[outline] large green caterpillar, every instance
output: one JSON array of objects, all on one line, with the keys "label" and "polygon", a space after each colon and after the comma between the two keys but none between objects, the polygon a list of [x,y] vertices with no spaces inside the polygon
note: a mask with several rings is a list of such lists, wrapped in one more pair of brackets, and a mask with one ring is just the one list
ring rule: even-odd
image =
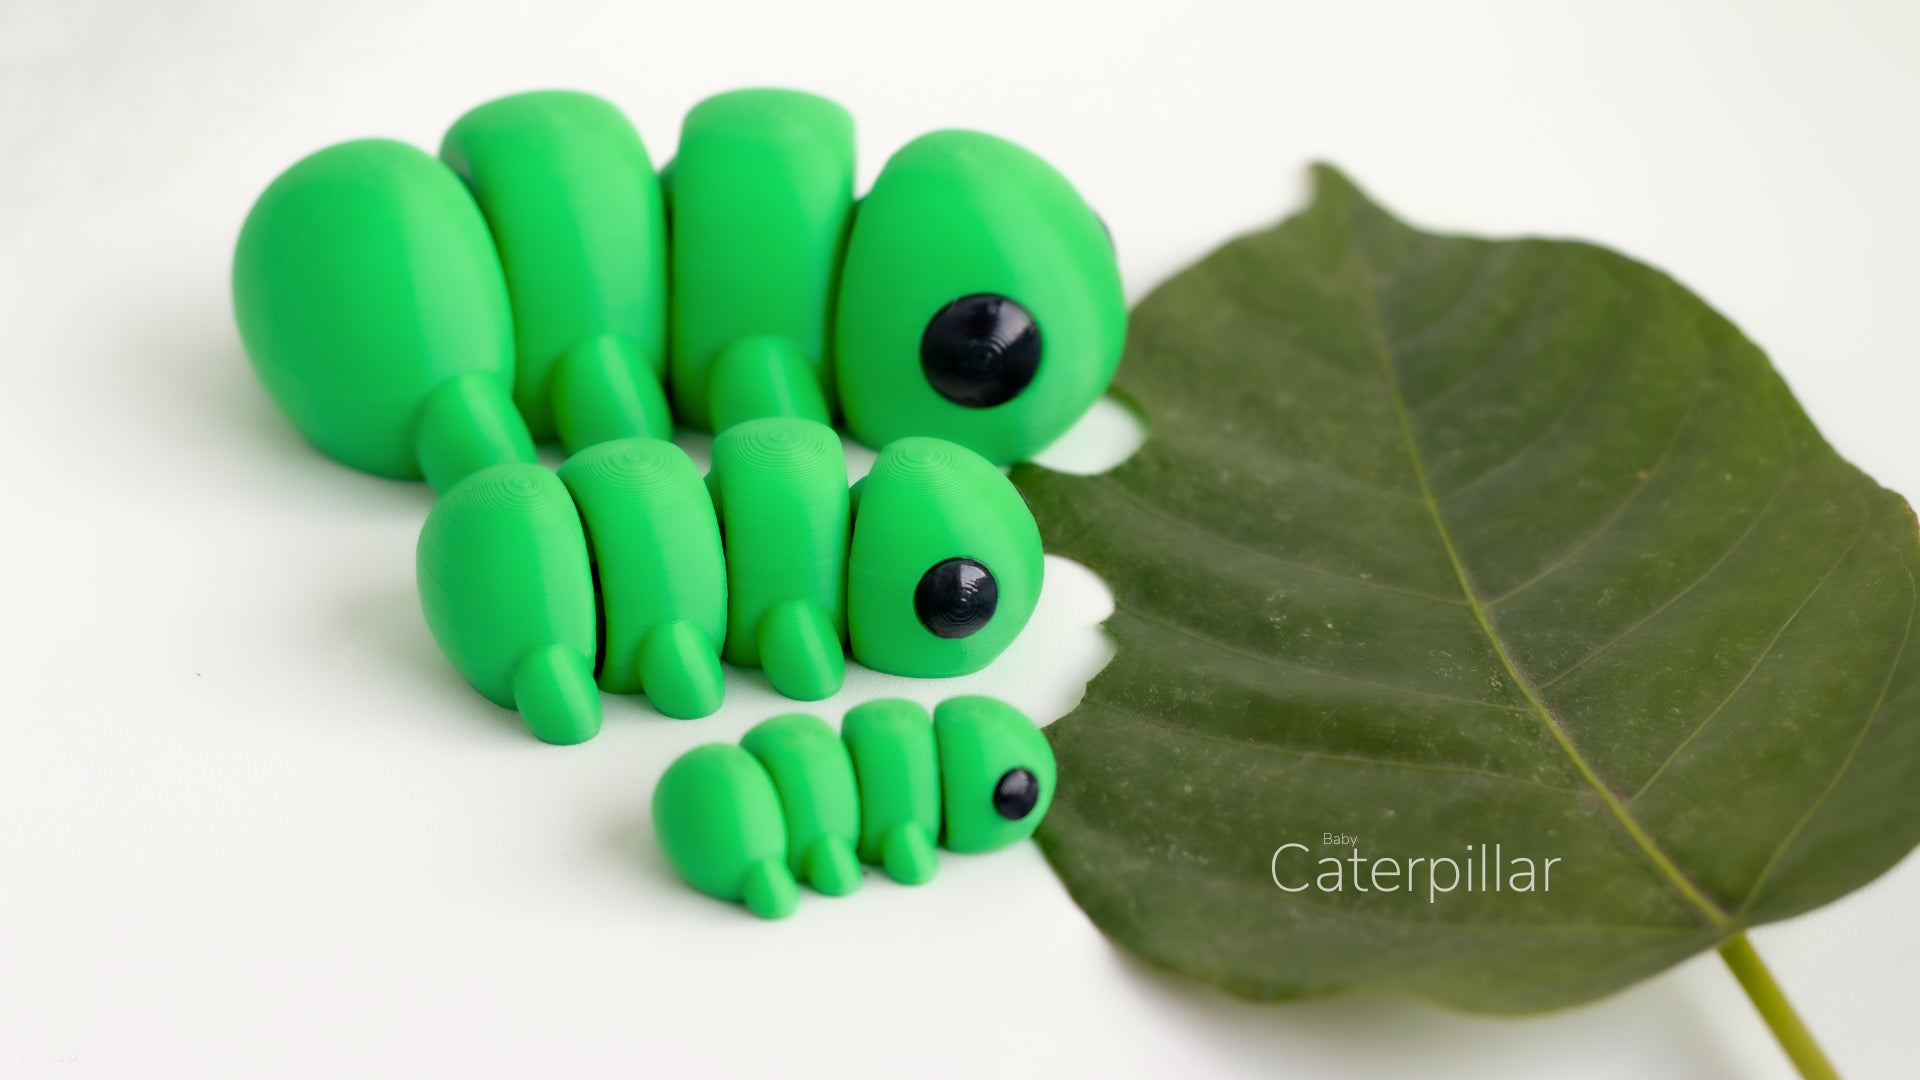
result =
[{"label": "large green caterpillar", "polygon": [[1127,316],[1113,249],[1098,218],[1061,174],[1020,146],[978,132],[938,131],[894,153],[865,197],[855,200],[853,119],[836,103],[797,91],[751,90],[717,95],[690,111],[672,165],[657,175],[637,132],[612,104],[582,93],[551,91],[514,95],[475,108],[449,129],[438,158],[393,140],[360,140],[323,149],[290,167],[260,195],[239,236],[232,275],[236,317],[255,371],[294,424],[326,454],[381,476],[427,479],[440,492],[487,465],[535,461],[534,442],[557,438],[570,453],[618,437],[668,437],[674,424],[718,431],[746,419],[780,415],[845,423],[852,436],[876,448],[908,434],[948,438],[1001,465],[1027,457],[1062,433],[1104,391],[1118,362]]},{"label": "large green caterpillar", "polygon": [[848,711],[839,737],[819,718],[801,713],[775,717],[750,729],[737,745],[718,743],[695,748],[673,763],[659,781],[652,801],[655,831],[670,862],[692,886],[712,896],[741,903],[765,918],[783,918],[797,907],[799,881],[827,896],[844,896],[859,887],[861,861],[880,866],[897,882],[917,885],[931,880],[937,868],[936,844],[957,852],[987,852],[1030,837],[1049,807],[1057,775],[1051,748],[1037,727],[1015,708],[993,698],[969,696],[942,701],[932,715],[915,702],[882,698]]},{"label": "large green caterpillar", "polygon": [[719,709],[724,688],[720,660],[764,669],[776,691],[812,701],[836,693],[844,676],[844,649],[878,672],[923,677],[961,675],[984,667],[1016,637],[1037,604],[1043,573],[1041,541],[1030,510],[1006,476],[973,451],[933,438],[905,438],[889,444],[850,492],[839,436],[822,424],[795,418],[764,418],[735,425],[716,439],[705,482],[688,456],[671,442],[638,438],[604,442],[574,454],[555,474],[538,465],[507,464],[485,468],[452,488],[430,513],[416,551],[419,592],[429,626],[442,649],[469,682],[495,703],[521,711],[534,735],[553,743],[575,743],[593,737],[601,725],[601,691],[646,694],[662,714],[686,719]]}]

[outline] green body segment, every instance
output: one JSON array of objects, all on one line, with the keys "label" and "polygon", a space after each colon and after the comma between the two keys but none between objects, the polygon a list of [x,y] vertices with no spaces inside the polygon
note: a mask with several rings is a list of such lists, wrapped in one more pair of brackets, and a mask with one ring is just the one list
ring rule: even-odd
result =
[{"label": "green body segment", "polygon": [[[676,408],[685,423],[714,430],[763,415],[795,415],[826,423],[832,420],[829,340],[835,291],[853,205],[854,141],[852,117],[841,106],[816,96],[787,90],[755,89],[720,94],[697,105],[687,116],[669,177],[672,242],[672,384]],[[765,339],[743,350],[729,351],[738,341]]]},{"label": "green body segment", "polygon": [[787,864],[786,833],[778,794],[766,769],[750,753],[734,745],[712,744],[690,750],[667,769],[655,790],[652,809],[656,834],[670,863],[696,889],[721,899],[741,902],[764,918],[781,918],[793,912],[798,900],[797,886]]},{"label": "green body segment", "polygon": [[[977,853],[1000,849],[1031,836],[1049,808],[1057,781],[1055,759],[1045,735],[1020,711],[998,699],[982,696],[960,696],[941,702],[934,710],[933,725],[940,761],[943,819],[942,845],[959,853]],[[996,805],[995,791],[1012,770],[1024,770],[1034,785],[1034,800],[1014,817],[1015,806]]]},{"label": "green body segment", "polygon": [[257,200],[239,234],[231,281],[236,319],[248,356],[269,393],[304,436],[323,452],[358,469],[397,479],[426,478],[441,492],[486,465],[534,460],[533,441],[510,399],[514,370],[512,327],[505,284],[485,223],[468,192],[445,166],[415,147],[371,138],[326,148],[289,167]]},{"label": "green body segment", "polygon": [[931,880],[937,869],[936,847],[941,826],[941,775],[934,731],[924,707],[904,699],[880,699],[859,705],[846,714],[841,733],[857,775],[862,819],[858,854],[863,861],[882,866],[892,878],[904,884],[921,884]]},{"label": "green body segment", "polygon": [[[853,657],[882,673],[918,677],[948,677],[977,672],[1002,653],[1026,625],[1038,601],[1043,575],[1043,544],[1030,509],[1007,477],[978,454],[949,441],[911,436],[889,444],[854,490],[854,524],[849,564],[848,619]],[[941,636],[930,629],[916,600],[922,580],[939,564],[954,558],[970,559],[989,572],[996,598],[989,619],[963,636]]]},{"label": "green body segment", "polygon": [[661,713],[678,719],[708,716],[720,707],[725,686],[718,656],[726,635],[727,601],[726,569],[713,506],[698,470],[684,452],[671,443],[655,439],[633,438],[601,443],[574,454],[558,471],[584,525],[600,591],[603,644],[598,684],[610,693],[645,693]]},{"label": "green body segment", "polygon": [[535,438],[558,438],[570,450],[626,436],[668,437],[672,429],[665,393],[667,302],[667,235],[661,188],[643,142],[623,114],[604,99],[572,91],[540,91],[503,97],[470,111],[454,124],[443,141],[441,157],[472,191],[492,232],[510,298],[517,357],[514,398]]},{"label": "green body segment", "polygon": [[738,424],[715,439],[708,483],[721,524],[727,566],[729,614],[725,656],[730,663],[764,669],[776,691],[799,700],[818,700],[837,692],[844,678],[846,556],[849,539],[849,498],[843,451],[837,435],[823,424],[796,418],[766,418]]},{"label": "green body segment", "polygon": [[795,877],[827,896],[844,896],[854,891],[860,883],[861,872],[856,853],[860,835],[860,802],[849,752],[837,734],[819,717],[792,713],[766,720],[748,731],[739,744],[763,765],[773,780],[784,813],[790,869]]},{"label": "green body segment", "polygon": [[[1106,389],[1117,365],[1125,334],[1126,308],[1114,251],[1099,219],[1064,177],[1032,153],[1002,139],[967,131],[939,131],[917,139],[892,156],[859,208],[842,272],[836,318],[835,365],[839,402],[851,434],[867,445],[880,446],[906,435],[931,435],[959,442],[1001,465],[1030,457],[1064,432]],[[983,294],[1009,298],[1025,309],[1039,329],[1040,358],[1031,382],[1012,399],[982,409],[959,404],[933,389],[922,367],[921,346],[933,317],[953,301]]]},{"label": "green body segment", "polygon": [[597,622],[594,588],[580,518],[564,485],[549,471],[537,465],[511,464],[484,469],[451,488],[429,514],[417,544],[416,572],[422,610],[434,638],[462,676],[493,703],[520,710],[533,734],[549,743],[572,744],[591,738],[600,727],[601,704],[593,673]]}]

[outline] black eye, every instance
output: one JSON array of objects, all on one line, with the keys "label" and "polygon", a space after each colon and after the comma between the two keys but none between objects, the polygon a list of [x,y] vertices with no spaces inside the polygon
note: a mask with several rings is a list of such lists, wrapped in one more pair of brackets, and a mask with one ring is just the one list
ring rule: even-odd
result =
[{"label": "black eye", "polygon": [[998,598],[997,584],[991,572],[979,562],[966,558],[952,558],[936,564],[923,575],[915,589],[914,604],[917,617],[927,629],[939,637],[951,639],[968,637],[984,627],[994,615]]},{"label": "black eye", "polygon": [[1005,773],[997,783],[994,793],[994,808],[1001,816],[1009,820],[1019,821],[1032,811],[1038,801],[1039,793],[1038,781],[1031,771],[1022,767],[1017,767]]},{"label": "black eye", "polygon": [[1014,300],[995,294],[975,294],[953,301],[934,315],[923,333],[920,351],[923,370],[930,385],[948,400],[969,408],[988,408],[1013,399],[1032,382],[1041,359],[1040,330],[1030,314]]}]

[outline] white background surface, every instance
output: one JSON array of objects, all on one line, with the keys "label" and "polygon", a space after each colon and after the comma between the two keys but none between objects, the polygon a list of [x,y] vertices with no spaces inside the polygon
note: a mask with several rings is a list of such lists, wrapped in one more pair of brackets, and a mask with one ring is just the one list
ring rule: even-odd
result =
[{"label": "white background surface", "polygon": [[[1783,1074],[1784,1064],[1734,982],[1710,955],[1593,1007],[1524,1022],[1469,1018],[1381,997],[1263,1008],[1150,973],[1109,946],[1077,911],[1031,845],[987,858],[946,857],[936,884],[913,891],[876,879],[844,902],[808,896],[793,920],[767,925],[679,886],[654,849],[646,806],[658,770],[684,747],[737,734],[783,705],[755,674],[734,673],[722,716],[679,724],[610,698],[605,733],[580,749],[545,748],[461,685],[432,647],[412,598],[412,550],[428,493],[351,472],[308,451],[257,389],[236,343],[226,293],[231,242],[249,202],[279,169],[328,141],[384,133],[429,146],[462,110],[505,91],[560,84],[601,92],[627,108],[660,161],[693,101],[739,84],[796,85],[838,97],[859,117],[864,178],[913,133],[939,126],[976,126],[1028,143],[1075,179],[1113,227],[1133,297],[1222,240],[1299,208],[1307,160],[1331,159],[1416,223],[1498,234],[1540,232],[1596,238],[1675,272],[1766,346],[1830,440],[1886,485],[1920,492],[1912,440],[1920,194],[1920,14],[1906,3],[1337,3],[1136,5],[675,4],[95,3],[0,0],[0,615],[0,1075],[548,1075],[814,1072],[980,1076],[1104,1073],[1745,1076]],[[1843,1071],[1910,1076],[1920,961],[1920,863],[1912,860],[1850,899],[1753,936]],[[1110,651],[1095,627],[1110,603],[1092,575],[1053,559],[1043,608],[1015,650],[980,677],[922,685],[855,672],[829,714],[877,693],[999,692],[1049,721],[1068,710]],[[1126,430],[1109,415],[1053,460],[1111,461]]]}]

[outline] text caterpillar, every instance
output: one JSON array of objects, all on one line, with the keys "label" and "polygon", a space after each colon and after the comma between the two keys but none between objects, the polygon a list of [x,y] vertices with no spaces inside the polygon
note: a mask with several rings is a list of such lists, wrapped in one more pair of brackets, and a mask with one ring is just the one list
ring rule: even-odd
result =
[{"label": "text caterpillar", "polygon": [[725,687],[719,660],[764,669],[774,689],[789,697],[814,701],[837,692],[844,678],[844,649],[875,671],[919,678],[976,672],[1001,653],[1025,626],[1038,600],[1043,571],[1042,545],[1032,514],[1007,477],[978,454],[943,440],[913,436],[890,443],[850,492],[840,438],[828,427],[802,418],[766,418],[737,424],[715,439],[705,482],[686,453],[668,441],[640,438],[604,442],[575,454],[555,473],[539,465],[505,464],[478,471],[449,490],[428,516],[417,549],[418,588],[427,623],[443,651],[472,686],[499,705],[520,710],[536,737],[564,745],[590,739],[602,723],[600,692],[643,693],[667,717],[700,718],[719,709]]},{"label": "text caterpillar", "polygon": [[1101,221],[1060,174],[1027,150],[986,134],[945,130],[918,138],[893,155],[866,196],[856,201],[853,119],[836,103],[790,90],[744,90],[709,98],[687,115],[674,161],[658,175],[636,131],[613,105],[587,94],[553,90],[509,96],[472,110],[448,130],[438,159],[394,140],[364,139],[320,150],[284,171],[256,201],[238,240],[232,281],[237,322],[249,356],[270,394],[313,445],[342,462],[385,477],[425,478],[440,492],[487,465],[535,460],[535,442],[557,439],[570,453],[610,439],[671,434],[668,388],[681,425],[720,431],[744,419],[791,415],[829,424],[842,415],[852,436],[876,448],[908,434],[948,438],[1001,465],[1030,456],[1078,419],[1112,380],[1127,320],[1114,252]]},{"label": "text caterpillar", "polygon": [[1056,779],[1054,756],[1042,732],[1017,710],[993,697],[950,698],[936,707],[930,724],[926,710],[915,702],[883,698],[848,711],[839,737],[818,717],[797,714],[775,717],[749,730],[737,746],[718,742],[690,750],[665,771],[653,795],[654,828],[669,862],[696,890],[743,904],[763,918],[782,918],[795,910],[800,881],[829,896],[846,896],[859,886],[862,862],[880,866],[897,882],[920,885],[932,879],[937,869],[936,843],[960,853],[995,851],[1031,836],[1049,807]]}]

